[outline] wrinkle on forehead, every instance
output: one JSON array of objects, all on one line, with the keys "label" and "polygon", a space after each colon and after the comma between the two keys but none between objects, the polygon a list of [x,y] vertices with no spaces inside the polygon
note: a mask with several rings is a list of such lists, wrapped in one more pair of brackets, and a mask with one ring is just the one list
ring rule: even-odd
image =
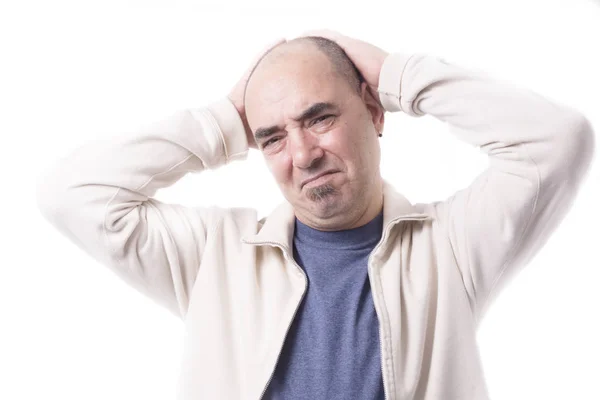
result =
[{"label": "wrinkle on forehead", "polygon": [[299,124],[293,119],[309,107],[316,103],[331,103],[340,107],[349,96],[344,96],[344,92],[339,92],[340,86],[344,87],[342,82],[332,83],[336,76],[330,72],[313,76],[310,72],[294,71],[289,71],[276,79],[267,79],[264,84],[254,92],[252,102],[247,105],[247,112],[248,122],[253,130],[261,126],[284,125],[295,126]]}]

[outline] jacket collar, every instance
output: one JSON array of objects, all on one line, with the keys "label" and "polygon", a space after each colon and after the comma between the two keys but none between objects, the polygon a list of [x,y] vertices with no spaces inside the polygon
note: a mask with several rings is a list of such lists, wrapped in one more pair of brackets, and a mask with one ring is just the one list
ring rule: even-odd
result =
[{"label": "jacket collar", "polygon": [[[295,215],[293,207],[289,202],[285,201],[277,206],[271,214],[261,220],[263,223],[257,234],[247,235],[241,238],[241,241],[247,244],[270,244],[283,246],[288,252],[292,247],[295,223]],[[396,191],[390,183],[383,179],[383,238],[387,237],[390,230],[397,222],[404,220],[430,220],[432,217],[417,210],[406,198]]]}]

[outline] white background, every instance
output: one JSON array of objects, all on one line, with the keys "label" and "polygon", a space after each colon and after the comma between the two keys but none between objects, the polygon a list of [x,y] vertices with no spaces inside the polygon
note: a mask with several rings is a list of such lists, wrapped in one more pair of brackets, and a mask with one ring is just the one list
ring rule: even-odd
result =
[{"label": "white background", "polygon": [[[600,132],[599,73],[600,3],[589,0],[472,2],[460,1],[365,1],[360,3],[329,1],[253,2],[251,7],[238,2],[151,1],[19,2],[0,8],[0,94],[2,257],[0,284],[0,399],[170,399],[174,396],[182,348],[182,323],[131,289],[54,230],[37,211],[34,194],[36,177],[50,164],[89,139],[111,135],[160,118],[180,108],[200,107],[225,96],[253,57],[268,42],[279,37],[291,38],[307,29],[328,28],[374,43],[388,51],[427,52],[527,87],[582,111]],[[600,311],[600,261],[599,248],[600,166],[596,160],[571,211],[545,247],[494,303],[478,334],[484,368],[492,399],[600,399]],[[442,199],[468,184],[487,164],[484,155],[450,135],[444,125],[430,116],[416,119],[400,114],[387,114],[382,147],[382,174],[414,203]],[[253,149],[248,160],[187,177],[157,194],[158,199],[192,205],[252,206],[263,216],[283,199],[259,154]]]}]

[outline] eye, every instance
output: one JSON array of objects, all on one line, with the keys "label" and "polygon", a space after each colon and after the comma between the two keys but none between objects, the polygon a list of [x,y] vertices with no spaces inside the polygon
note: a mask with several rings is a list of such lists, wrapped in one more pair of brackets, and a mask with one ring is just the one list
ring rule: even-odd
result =
[{"label": "eye", "polygon": [[332,117],[334,116],[332,115],[324,115],[322,116],[321,116],[312,120],[310,126],[314,125],[315,124],[321,123],[326,121]]},{"label": "eye", "polygon": [[270,139],[263,144],[263,148],[267,147],[269,144],[273,142],[273,143],[277,141],[280,138],[274,138]]}]

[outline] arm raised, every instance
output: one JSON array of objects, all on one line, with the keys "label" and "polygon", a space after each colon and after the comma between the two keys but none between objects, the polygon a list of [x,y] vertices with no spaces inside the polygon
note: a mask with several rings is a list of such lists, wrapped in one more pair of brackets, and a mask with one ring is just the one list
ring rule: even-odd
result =
[{"label": "arm raised", "polygon": [[428,114],[448,124],[451,132],[459,139],[467,142],[485,152],[489,158],[489,167],[466,188],[457,192],[446,200],[432,205],[450,244],[475,316],[479,322],[495,297],[505,285],[542,247],[568,211],[593,158],[594,134],[589,121],[576,110],[549,100],[531,91],[449,63],[437,57],[424,54],[407,55],[396,53],[387,57],[382,67],[379,83],[380,98],[386,110],[403,112],[414,117]]},{"label": "arm raised", "polygon": [[114,139],[88,142],[52,166],[39,180],[37,186],[37,201],[42,214],[53,226],[85,252],[109,268],[126,282],[179,317],[183,317],[187,310],[188,298],[195,279],[207,238],[218,217],[217,208],[191,208],[159,201],[153,197],[158,189],[170,186],[190,172],[200,172],[208,168],[216,168],[233,160],[246,159],[248,148],[243,124],[233,104],[227,98],[200,109],[180,111],[165,119],[132,133],[123,134]]}]

